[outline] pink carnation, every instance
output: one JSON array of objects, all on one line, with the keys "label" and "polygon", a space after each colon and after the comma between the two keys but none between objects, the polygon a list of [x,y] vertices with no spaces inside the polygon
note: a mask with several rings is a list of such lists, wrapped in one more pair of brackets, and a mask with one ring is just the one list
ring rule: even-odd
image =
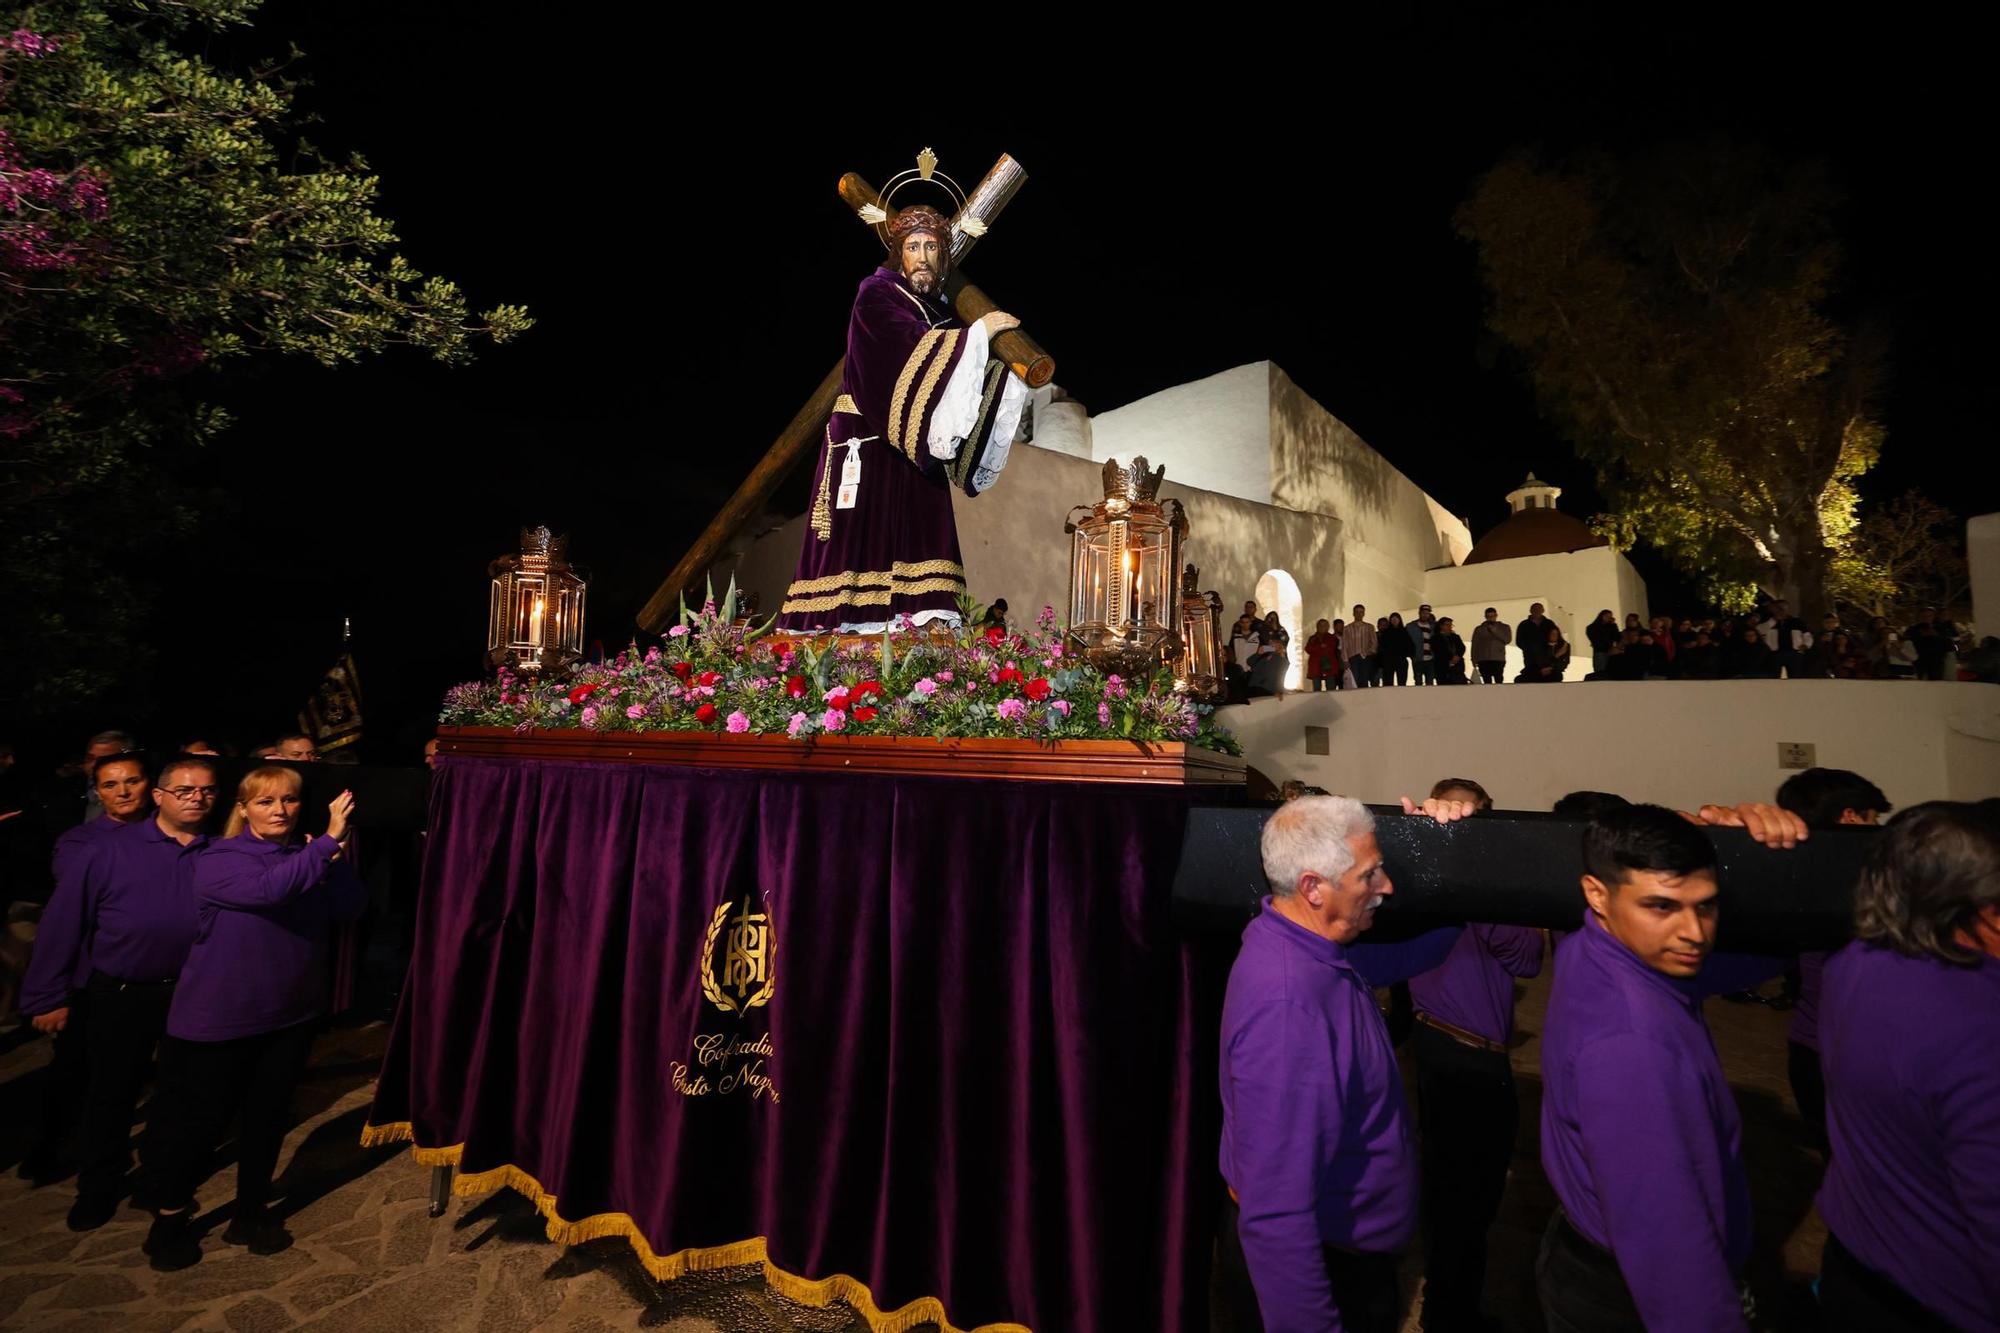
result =
[{"label": "pink carnation", "polygon": [[1062,717],[1067,718],[1071,711],[1071,705],[1067,700],[1056,699],[1051,701],[1048,706],[1054,712],[1059,713]]},{"label": "pink carnation", "polygon": [[1027,705],[1022,699],[1010,697],[1000,701],[996,710],[999,717],[1008,721],[1018,721],[1027,713]]},{"label": "pink carnation", "polygon": [[668,637],[675,638],[682,637],[686,635],[688,631],[685,625],[675,625],[668,630]]},{"label": "pink carnation", "polygon": [[595,706],[586,706],[583,710],[581,716],[581,724],[586,729],[594,729],[598,723],[599,711]]},{"label": "pink carnation", "polygon": [[738,734],[746,732],[750,729],[751,723],[747,715],[740,710],[732,712],[726,720],[726,728],[728,732]]},{"label": "pink carnation", "polygon": [[628,719],[639,720],[645,716],[647,709],[643,703],[634,703],[627,706],[625,713]]},{"label": "pink carnation", "polygon": [[788,723],[787,732],[790,737],[796,739],[804,732],[811,728],[811,720],[807,714],[801,711],[793,714]]},{"label": "pink carnation", "polygon": [[949,669],[935,673],[935,678],[938,682],[948,684],[953,682],[955,676]]},{"label": "pink carnation", "polygon": [[844,727],[846,718],[844,713],[836,708],[828,708],[820,720],[822,728],[829,732],[839,731]]},{"label": "pink carnation", "polygon": [[1108,728],[1111,720],[1111,711],[1107,702],[1100,701],[1097,711],[1099,726]]},{"label": "pink carnation", "polygon": [[928,697],[936,692],[937,684],[933,679],[926,677],[916,682],[913,688],[914,692],[921,696]]}]

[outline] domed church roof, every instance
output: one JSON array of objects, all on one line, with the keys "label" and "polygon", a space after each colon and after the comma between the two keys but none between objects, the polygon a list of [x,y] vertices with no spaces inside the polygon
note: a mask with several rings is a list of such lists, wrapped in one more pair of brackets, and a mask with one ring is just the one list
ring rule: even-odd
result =
[{"label": "domed church roof", "polygon": [[1484,535],[1473,547],[1462,563],[1469,564],[1498,560],[1570,552],[1609,545],[1607,539],[1591,530],[1583,521],[1554,508],[1562,488],[1540,481],[1530,472],[1526,481],[1507,496],[1513,511],[1507,519]]}]

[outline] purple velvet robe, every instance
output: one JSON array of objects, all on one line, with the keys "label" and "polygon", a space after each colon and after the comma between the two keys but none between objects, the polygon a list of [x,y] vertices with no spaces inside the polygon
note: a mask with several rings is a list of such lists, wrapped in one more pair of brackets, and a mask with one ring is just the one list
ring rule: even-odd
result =
[{"label": "purple velvet robe", "polygon": [[[926,442],[933,412],[965,349],[964,324],[944,303],[918,295],[900,275],[884,267],[862,280],[852,309],[840,396],[823,432],[813,474],[813,499],[800,557],[781,609],[779,627],[792,631],[820,631],[954,610],[966,585],[952,508],[950,465],[931,456]],[[853,508],[837,507],[849,439],[857,439],[861,475]]]}]

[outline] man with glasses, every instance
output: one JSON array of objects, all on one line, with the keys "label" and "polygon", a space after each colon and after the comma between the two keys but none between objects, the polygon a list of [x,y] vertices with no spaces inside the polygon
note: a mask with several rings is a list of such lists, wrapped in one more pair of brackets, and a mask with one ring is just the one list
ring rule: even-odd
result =
[{"label": "man with glasses", "polygon": [[88,1080],[80,1129],[82,1163],[68,1225],[75,1231],[94,1230],[115,1215],[131,1160],[130,1125],[170,1008],[173,987],[195,937],[192,868],[207,839],[201,830],[217,800],[219,776],[208,760],[184,756],[166,765],[152,794],[159,808],[156,817],[114,829],[90,842],[66,862],[41,923],[20,1006],[40,1032],[62,1033],[71,1023],[73,1002],[89,1014]]}]

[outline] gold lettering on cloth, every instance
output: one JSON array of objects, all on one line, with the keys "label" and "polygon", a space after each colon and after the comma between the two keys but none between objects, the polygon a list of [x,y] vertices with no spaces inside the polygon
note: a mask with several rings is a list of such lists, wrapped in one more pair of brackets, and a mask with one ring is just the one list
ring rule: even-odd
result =
[{"label": "gold lettering on cloth", "polygon": [[[703,995],[722,1012],[743,1012],[767,1004],[775,991],[774,946],[768,910],[753,913],[750,894],[743,895],[740,913],[731,920],[730,913],[737,900],[725,900],[715,911],[705,938],[700,967],[700,978]],[[716,945],[726,923],[729,927],[719,968],[716,959]]]},{"label": "gold lettering on cloth", "polygon": [[917,373],[942,335],[941,331],[933,330],[922,337],[899,376],[892,397],[887,427],[891,446],[902,449],[901,425],[904,405]]},{"label": "gold lettering on cloth", "polygon": [[931,404],[944,373],[949,365],[960,336],[961,330],[945,331],[943,341],[911,406],[905,432],[905,451],[914,463],[918,460],[918,450],[926,447],[921,433],[924,416]]}]

